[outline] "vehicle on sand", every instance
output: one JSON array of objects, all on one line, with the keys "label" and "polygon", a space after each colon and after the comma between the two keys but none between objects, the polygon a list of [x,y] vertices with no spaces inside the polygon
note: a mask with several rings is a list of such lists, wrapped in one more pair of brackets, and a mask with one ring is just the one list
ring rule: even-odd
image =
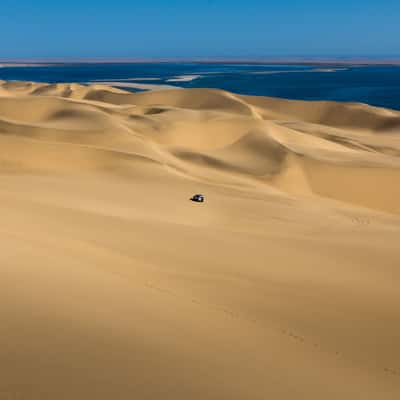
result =
[{"label": "vehicle on sand", "polygon": [[205,199],[203,195],[199,194],[196,194],[190,198],[191,201],[198,202],[204,202]]}]

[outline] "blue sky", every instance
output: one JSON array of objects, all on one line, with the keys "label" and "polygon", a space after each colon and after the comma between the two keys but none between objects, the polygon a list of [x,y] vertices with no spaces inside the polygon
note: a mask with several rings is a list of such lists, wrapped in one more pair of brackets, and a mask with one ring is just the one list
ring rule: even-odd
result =
[{"label": "blue sky", "polygon": [[99,57],[112,58],[127,57],[131,58],[184,57],[237,57],[346,56],[350,57],[365,56],[400,56],[400,0],[338,0],[334,1],[316,0],[282,0],[278,1],[256,0],[202,0],[196,1],[184,0],[108,0],[0,0],[0,58],[88,58]]}]

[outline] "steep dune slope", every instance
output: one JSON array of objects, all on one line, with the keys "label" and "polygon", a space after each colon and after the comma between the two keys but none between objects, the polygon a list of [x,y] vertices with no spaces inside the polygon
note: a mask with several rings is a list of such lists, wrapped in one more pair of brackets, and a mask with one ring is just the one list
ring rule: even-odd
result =
[{"label": "steep dune slope", "polygon": [[[0,398],[59,399],[278,399],[353,399],[394,400],[400,398],[400,319],[399,306],[400,252],[398,244],[400,229],[400,113],[357,104],[313,103],[241,96],[222,91],[204,89],[130,93],[100,85],[0,82],[0,239],[3,247],[0,253]],[[197,205],[188,200],[195,193],[205,193],[206,203]]]}]

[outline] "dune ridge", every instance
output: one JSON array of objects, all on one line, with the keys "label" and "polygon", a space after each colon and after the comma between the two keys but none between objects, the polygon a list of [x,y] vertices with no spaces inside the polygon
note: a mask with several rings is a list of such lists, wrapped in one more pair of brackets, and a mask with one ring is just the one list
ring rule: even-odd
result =
[{"label": "dune ridge", "polygon": [[[138,398],[155,399],[250,399],[321,399],[397,399],[400,395],[400,314],[398,310],[400,204],[400,112],[353,103],[309,102],[238,95],[215,89],[186,89],[132,93],[102,84],[87,85],[0,81],[0,197],[2,224],[0,234],[4,249],[0,257],[0,289],[3,299],[0,306],[0,337],[4,338],[0,351],[0,398],[12,395],[31,399]],[[206,202],[200,206],[187,200],[197,191],[206,194]]]},{"label": "dune ridge", "polygon": [[[240,96],[217,90],[197,89],[160,93],[150,92],[133,94],[101,85],[85,86],[74,84],[39,84],[19,82],[4,82],[0,88],[5,95],[0,99],[0,129],[6,134],[20,135],[25,137],[101,147],[127,153],[139,151],[159,162],[164,163],[206,180],[210,171],[212,176],[221,175],[221,180],[235,181],[238,176],[254,186],[276,187],[288,193],[299,192],[299,181],[289,185],[286,178],[293,168],[300,170],[306,182],[304,192],[399,214],[400,206],[396,204],[400,194],[399,189],[385,180],[384,176],[390,177],[388,181],[399,179],[400,147],[396,133],[400,133],[400,113],[361,104],[346,104],[323,102],[307,102]],[[346,188],[350,184],[358,194],[350,195]],[[325,185],[325,175],[331,180]]]}]

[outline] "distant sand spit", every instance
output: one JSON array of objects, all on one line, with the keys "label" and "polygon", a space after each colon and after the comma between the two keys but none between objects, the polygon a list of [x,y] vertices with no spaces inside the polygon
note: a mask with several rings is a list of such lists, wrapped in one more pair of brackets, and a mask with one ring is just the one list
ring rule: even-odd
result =
[{"label": "distant sand spit", "polygon": [[167,82],[188,82],[192,81],[201,77],[203,75],[180,75],[182,76],[177,76],[173,78],[168,79]]},{"label": "distant sand spit", "polygon": [[[0,398],[55,399],[272,399],[276,400],[311,399],[400,399],[400,247],[400,112],[351,103],[309,102],[235,95],[221,90],[187,89],[133,93],[99,84],[94,85],[0,82],[0,239],[3,247],[0,253]],[[187,200],[195,193],[204,193],[207,202],[198,205]]]},{"label": "distant sand spit", "polygon": [[[124,80],[120,81],[101,81],[101,84],[115,87],[128,88],[133,88],[143,90],[149,90],[153,91],[157,90],[161,90],[180,89],[180,87],[166,84],[158,84],[140,83],[136,83],[129,81]],[[93,82],[89,82],[90,85]]]}]

